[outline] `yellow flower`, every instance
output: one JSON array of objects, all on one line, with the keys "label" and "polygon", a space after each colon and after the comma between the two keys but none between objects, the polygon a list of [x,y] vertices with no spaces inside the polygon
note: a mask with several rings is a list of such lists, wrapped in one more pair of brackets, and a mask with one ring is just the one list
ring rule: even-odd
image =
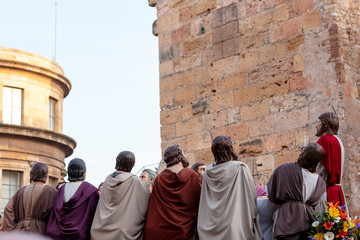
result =
[{"label": "yellow flower", "polygon": [[324,234],[322,233],[316,233],[318,234],[314,235],[314,238],[318,240],[324,240]]},{"label": "yellow flower", "polygon": [[355,224],[352,222],[350,222],[350,227],[353,228],[355,227]]},{"label": "yellow flower", "polygon": [[338,209],[334,207],[330,207],[328,211],[330,216],[334,218],[338,217],[340,214],[340,213],[339,209]]},{"label": "yellow flower", "polygon": [[349,226],[348,222],[344,222],[343,228],[344,226],[343,231],[346,232],[347,232],[349,227]]}]

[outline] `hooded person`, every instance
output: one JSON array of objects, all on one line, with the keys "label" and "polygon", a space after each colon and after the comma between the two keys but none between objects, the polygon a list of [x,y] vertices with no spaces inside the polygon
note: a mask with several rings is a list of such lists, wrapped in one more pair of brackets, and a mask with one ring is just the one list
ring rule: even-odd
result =
[{"label": "hooded person", "polygon": [[116,157],[116,171],[109,175],[104,182],[99,201],[96,210],[91,229],[91,239],[96,240],[116,240],[120,239],[125,240],[129,240],[142,239],[143,229],[149,202],[150,192],[147,186],[135,175],[130,173],[135,163],[135,157],[133,153],[129,151],[123,151]]},{"label": "hooded person", "polygon": [[31,167],[30,176],[31,184],[28,185],[19,189],[9,201],[4,210],[4,215],[2,225],[2,231],[26,231],[45,235],[48,222],[55,198],[56,190],[52,187],[45,184],[48,174],[48,168],[46,164],[38,162]]},{"label": "hooded person", "polygon": [[68,165],[68,178],[69,182],[65,183],[57,192],[54,204],[49,221],[47,229],[47,235],[55,240],[70,239],[83,240],[90,239],[90,229],[95,212],[99,197],[96,187],[85,181],[86,173],[86,167],[85,163],[82,159],[76,158],[70,161]]},{"label": "hooded person", "polygon": [[203,178],[201,195],[199,207],[198,226],[198,231],[200,239],[207,240],[232,239],[254,239],[258,240],[262,239],[262,235],[259,223],[259,216],[257,208],[257,194],[255,184],[248,166],[244,163],[239,161],[232,161],[237,159],[236,153],[233,149],[231,138],[227,136],[218,136],[212,141],[211,149],[216,162],[208,166],[205,171]]},{"label": "hooded person", "polygon": [[316,219],[313,213],[322,196],[325,191],[325,182],[316,172],[316,167],[324,155],[322,147],[316,143],[310,143],[303,151],[300,155],[297,162],[287,163],[281,165],[275,169],[267,184],[268,199],[275,204],[280,205],[274,214],[274,230],[273,234],[276,239],[297,240],[307,239],[307,232],[311,225]]},{"label": "hooded person", "polygon": [[317,171],[323,178],[326,182],[326,193],[323,197],[321,203],[321,208],[324,210],[326,206],[325,201],[331,202],[334,204],[338,202],[340,206],[346,205],[344,194],[341,185],[341,180],[344,167],[344,159],[345,153],[342,141],[340,139],[337,135],[339,127],[339,122],[338,118],[336,114],[332,112],[327,112],[319,115],[319,123],[318,121],[316,136],[320,137],[317,143],[321,145],[324,151],[324,156],[321,161],[317,169]]},{"label": "hooded person", "polygon": [[201,180],[199,175],[191,169],[186,167],[190,166],[183,153],[182,149],[175,145],[167,148],[164,152],[164,161],[167,166],[155,179],[154,186],[150,199],[149,208],[144,230],[144,240],[151,240],[170,239],[173,240],[187,240],[193,237],[196,224],[201,187]]}]

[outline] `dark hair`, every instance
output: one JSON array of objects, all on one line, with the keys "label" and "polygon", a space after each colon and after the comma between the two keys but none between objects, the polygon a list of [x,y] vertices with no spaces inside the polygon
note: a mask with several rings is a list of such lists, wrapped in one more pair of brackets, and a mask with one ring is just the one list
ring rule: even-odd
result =
[{"label": "dark hair", "polygon": [[98,191],[100,191],[100,188],[103,186],[104,182],[101,182],[98,187]]},{"label": "dark hair", "polygon": [[66,182],[64,181],[60,181],[62,182],[58,182],[58,184],[57,184],[55,189],[58,190],[60,189],[62,185],[66,184]]},{"label": "dark hair", "polygon": [[33,181],[37,181],[45,183],[47,179],[48,173],[48,168],[46,164],[40,162],[36,162],[32,167],[30,171],[30,180]]},{"label": "dark hair", "polygon": [[324,152],[322,146],[317,143],[310,143],[303,151],[300,155],[298,159],[298,163],[299,163],[301,167],[306,169],[313,173],[317,172],[316,171],[316,168],[318,164],[324,156]]},{"label": "dark hair", "polygon": [[325,112],[320,115],[318,119],[321,121],[322,125],[321,129],[322,133],[328,134],[337,135],[337,133],[339,128],[339,124],[338,115],[337,117],[336,113],[330,112]]},{"label": "dark hair", "polygon": [[156,175],[157,176],[156,172],[151,169],[144,169],[143,172],[147,172],[148,173],[148,177],[150,181],[152,179],[150,178],[155,179]]},{"label": "dark hair", "polygon": [[130,151],[124,151],[119,153],[116,159],[116,164],[115,169],[119,171],[130,172],[134,166],[135,162],[135,155]]},{"label": "dark hair", "polygon": [[211,150],[214,156],[216,164],[218,164],[226,162],[233,160],[237,160],[238,158],[233,148],[232,141],[230,137],[228,136],[218,136],[212,141]]},{"label": "dark hair", "polygon": [[85,163],[82,159],[76,158],[75,158],[71,160],[68,165],[68,181],[70,182],[81,181],[85,180],[85,178],[84,174],[86,171],[86,167]]},{"label": "dark hair", "polygon": [[183,154],[183,153],[182,149],[178,146],[176,144],[165,149],[164,154],[164,162],[166,163],[167,167],[170,167],[178,163],[182,162],[184,168],[188,167],[189,165],[189,163]]},{"label": "dark hair", "polygon": [[197,172],[199,166],[202,166],[206,164],[204,163],[196,163],[191,166],[192,170],[195,170],[193,171]]}]

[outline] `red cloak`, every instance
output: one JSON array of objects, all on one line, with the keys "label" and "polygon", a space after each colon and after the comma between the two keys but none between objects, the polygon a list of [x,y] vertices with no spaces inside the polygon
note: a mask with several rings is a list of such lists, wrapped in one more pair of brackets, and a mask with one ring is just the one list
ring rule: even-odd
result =
[{"label": "red cloak", "polygon": [[193,235],[194,230],[196,226],[201,188],[201,180],[198,174],[191,169],[187,168],[184,168],[177,174],[168,169],[163,170],[155,179],[154,186],[150,199],[146,222],[145,225],[143,239],[146,240],[175,239],[183,240],[190,239]]},{"label": "red cloak", "polygon": [[341,186],[339,185],[341,180],[341,160],[342,162],[341,155],[341,147],[339,141],[335,136],[328,134],[329,135],[324,135],[319,139],[317,143],[321,145],[324,151],[325,157],[321,160],[321,164],[325,167],[329,174],[326,180],[327,188],[327,201],[334,203],[339,202],[340,206],[345,205],[345,201],[343,192]]}]

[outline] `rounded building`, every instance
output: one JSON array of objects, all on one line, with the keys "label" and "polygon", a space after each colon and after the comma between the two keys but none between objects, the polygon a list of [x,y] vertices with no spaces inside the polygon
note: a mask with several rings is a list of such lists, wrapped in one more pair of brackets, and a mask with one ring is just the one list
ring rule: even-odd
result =
[{"label": "rounded building", "polygon": [[42,162],[47,164],[49,169],[48,184],[54,186],[66,175],[64,159],[72,154],[76,144],[75,140],[63,134],[62,129],[63,99],[68,95],[71,88],[71,82],[64,76],[64,72],[60,66],[51,60],[35,54],[15,49],[0,47],[0,180],[1,208],[2,212],[7,202],[20,187],[29,184],[31,166],[36,162]]}]

